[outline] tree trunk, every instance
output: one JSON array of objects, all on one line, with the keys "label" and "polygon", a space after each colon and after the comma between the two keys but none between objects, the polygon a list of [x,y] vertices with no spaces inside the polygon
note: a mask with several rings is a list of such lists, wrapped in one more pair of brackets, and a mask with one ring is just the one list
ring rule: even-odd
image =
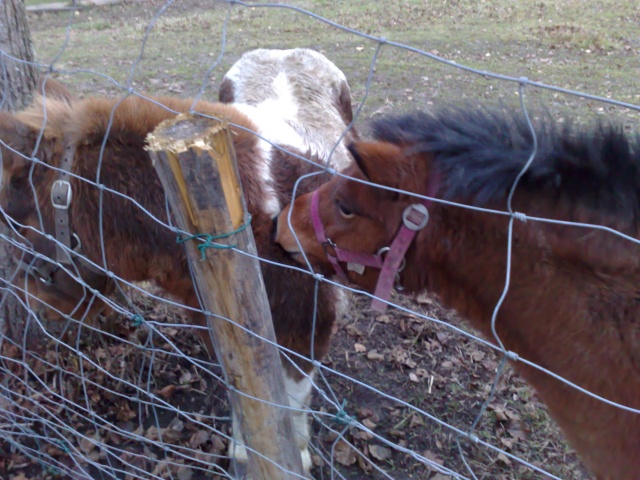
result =
[{"label": "tree trunk", "polygon": [[[23,0],[0,0],[0,110],[18,110],[28,104],[37,80],[37,71],[34,64],[34,53]],[[25,313],[14,295],[10,293],[6,282],[16,270],[16,262],[7,241],[0,240],[0,348],[4,334],[9,334],[13,339],[18,340],[23,332]],[[6,236],[9,232],[4,224],[0,222],[0,233]],[[23,60],[17,61],[12,58]]]},{"label": "tree trunk", "polygon": [[[0,109],[7,110],[18,110],[25,106],[30,101],[32,92],[37,80],[37,71],[34,65],[34,53],[23,0],[0,0]],[[21,60],[16,61],[6,55]]]}]

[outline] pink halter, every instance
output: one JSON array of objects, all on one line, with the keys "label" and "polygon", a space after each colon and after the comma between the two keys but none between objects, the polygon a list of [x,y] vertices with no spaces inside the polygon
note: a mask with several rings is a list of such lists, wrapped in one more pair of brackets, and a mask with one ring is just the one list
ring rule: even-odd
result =
[{"label": "pink halter", "polygon": [[[311,204],[311,217],[316,237],[323,246],[328,260],[332,264],[337,275],[344,280],[349,280],[339,262],[346,262],[348,270],[363,274],[365,267],[377,268],[381,270],[374,294],[377,298],[373,299],[371,306],[375,311],[383,312],[388,305],[384,302],[389,300],[393,286],[400,271],[404,268],[405,256],[406,252],[418,233],[428,224],[429,214],[427,208],[432,201],[424,200],[419,203],[412,204],[405,208],[402,216],[403,222],[391,245],[380,249],[377,254],[368,254],[344,250],[338,247],[331,239],[327,238],[318,212],[319,194],[317,189],[312,195]],[[334,255],[328,250],[333,249]]]}]

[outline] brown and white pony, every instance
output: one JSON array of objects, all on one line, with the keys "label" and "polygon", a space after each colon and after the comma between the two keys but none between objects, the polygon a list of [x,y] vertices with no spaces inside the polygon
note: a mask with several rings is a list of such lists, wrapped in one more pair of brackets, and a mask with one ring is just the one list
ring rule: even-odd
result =
[{"label": "brown and white pony", "polygon": [[[46,233],[54,236],[55,209],[50,198],[53,183],[61,174],[48,166],[60,167],[67,146],[76,148],[71,163],[72,196],[68,210],[74,245],[81,245],[81,255],[128,282],[152,281],[191,308],[199,308],[183,247],[176,244],[176,235],[141,210],[128,196],[159,220],[168,221],[164,192],[144,148],[146,136],[162,121],[191,109],[193,100],[162,97],[113,99],[105,98],[72,99],[59,84],[51,83],[29,108],[16,114],[0,112],[0,135],[3,172],[0,207],[33,250],[54,260],[56,247],[41,231],[36,206],[37,201]],[[273,242],[274,218],[291,198],[294,181],[302,174],[314,171],[318,168],[276,148],[284,148],[327,167],[346,165],[348,157],[343,145],[329,158],[327,154],[346,128],[352,116],[348,84],[342,72],[324,56],[309,50],[275,51],[263,50],[245,55],[233,67],[225,80],[221,98],[226,101],[246,99],[252,103],[196,103],[194,111],[231,121],[238,166],[259,256],[274,262],[295,264],[281,247]],[[333,323],[345,305],[339,290],[320,286],[315,333],[312,329],[315,281],[302,273],[261,263],[278,343],[307,358],[321,359],[327,352]],[[27,275],[29,292],[64,313],[81,314],[94,296],[69,275],[59,275],[60,269],[47,270],[51,286],[34,279],[43,268]],[[293,406],[303,408],[309,404],[314,367],[310,361],[294,358],[295,365],[284,360],[287,389]],[[89,287],[108,295],[113,290],[112,280],[95,272],[88,262],[76,261],[76,268]],[[294,423],[305,469],[312,467],[307,445],[310,434],[306,412],[295,413]],[[99,173],[99,182],[107,188],[100,202],[98,187],[79,178],[95,181]],[[240,462],[247,461],[244,446],[233,450],[232,456]],[[300,187],[304,192],[318,186],[322,179],[316,177]],[[204,316],[192,313],[194,323],[204,325]],[[208,332],[202,336],[212,353]],[[234,439],[242,439],[234,425]],[[24,277],[15,283],[22,288]],[[39,134],[43,136],[35,152]],[[29,160],[32,155],[43,163]],[[320,87],[314,81],[327,82]],[[32,195],[31,182],[37,195]]]},{"label": "brown and white pony", "polygon": [[[509,191],[533,152],[533,136],[527,123],[518,114],[470,106],[443,108],[429,115],[421,113],[376,121],[373,128],[376,141],[355,143],[349,146],[355,160],[343,173],[348,177],[396,189],[383,189],[338,176],[309,194],[297,198],[279,217],[276,240],[298,259],[302,257],[286,218],[291,214],[291,224],[309,260],[327,274],[334,268],[326,253],[334,257],[337,270],[368,291],[375,290],[380,271],[377,267],[345,268],[344,259],[357,254],[367,259],[396,241],[407,228],[403,214],[416,229],[403,256],[406,263],[398,278],[405,291],[429,290],[439,295],[446,306],[454,308],[486,337],[492,340],[491,317],[505,287],[509,222],[514,221],[508,294],[498,310],[495,328],[506,349],[607,400],[636,410],[640,409],[640,245],[601,229],[541,222],[465,208],[416,197],[400,191],[506,212]],[[512,200],[512,211],[535,217],[603,225],[638,239],[640,219],[640,140],[624,135],[622,128],[600,123],[593,128],[557,127],[545,116],[536,122],[537,152],[530,166],[520,179]],[[640,414],[606,404],[518,360],[514,367],[534,386],[573,447],[599,479],[636,479],[640,471]]]}]

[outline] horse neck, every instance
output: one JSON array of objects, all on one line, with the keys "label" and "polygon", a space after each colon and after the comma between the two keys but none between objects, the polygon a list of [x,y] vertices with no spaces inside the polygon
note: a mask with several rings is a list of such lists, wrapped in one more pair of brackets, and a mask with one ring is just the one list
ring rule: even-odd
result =
[{"label": "horse neck", "polygon": [[[635,337],[624,333],[624,329],[633,327],[635,320],[637,283],[640,275],[636,245],[605,232],[577,230],[573,227],[560,227],[534,221],[522,222],[505,216],[483,213],[461,208],[437,205],[431,209],[432,217],[430,228],[421,235],[416,263],[424,269],[422,285],[439,296],[446,307],[455,309],[487,338],[493,339],[491,323],[497,304],[505,289],[509,265],[508,291],[496,315],[496,330],[505,347],[584,386],[592,383],[589,369],[567,363],[567,352],[571,350],[596,358],[600,355],[606,357],[613,347],[619,351],[636,351],[640,345],[632,345]],[[612,346],[598,341],[599,335],[622,344]],[[514,221],[511,241],[508,234],[510,221]],[[528,372],[531,381],[536,382],[536,372]],[[571,343],[567,343],[567,332],[571,332]],[[509,240],[513,250],[508,258]]]},{"label": "horse neck", "polygon": [[486,332],[481,326],[490,319],[491,312],[498,300],[504,286],[507,255],[506,221],[502,221],[504,228],[500,229],[497,225],[487,224],[478,214],[460,209],[443,206],[436,204],[430,208],[431,219],[428,227],[418,238],[415,263],[424,269],[411,282],[420,289],[424,288],[437,294],[447,308],[453,308],[466,318],[473,319],[478,323],[477,327]]}]

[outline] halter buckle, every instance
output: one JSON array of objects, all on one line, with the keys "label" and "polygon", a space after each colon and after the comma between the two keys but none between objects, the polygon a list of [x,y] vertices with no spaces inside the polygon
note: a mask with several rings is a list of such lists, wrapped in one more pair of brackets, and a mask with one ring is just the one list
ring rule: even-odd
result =
[{"label": "halter buckle", "polygon": [[404,209],[402,216],[404,226],[412,231],[418,231],[426,227],[429,221],[429,213],[427,208],[422,204],[412,204]]},{"label": "halter buckle", "polygon": [[[378,256],[383,257],[386,253],[390,251],[390,247],[386,246],[388,247],[383,247],[378,250],[377,255]],[[406,266],[406,258],[403,257],[400,265],[397,270],[398,274],[403,271]],[[399,275],[397,275],[397,279],[399,282]]]},{"label": "halter buckle", "polygon": [[335,256],[336,252],[337,245],[330,239],[327,239],[326,241],[322,243],[322,248],[323,246],[324,251],[327,256],[331,254],[328,249],[330,248],[334,250],[332,256]]},{"label": "halter buckle", "polygon": [[66,180],[56,180],[53,184],[51,188],[51,202],[54,208],[61,210],[66,210],[69,208],[72,198],[72,188],[70,182]]}]

